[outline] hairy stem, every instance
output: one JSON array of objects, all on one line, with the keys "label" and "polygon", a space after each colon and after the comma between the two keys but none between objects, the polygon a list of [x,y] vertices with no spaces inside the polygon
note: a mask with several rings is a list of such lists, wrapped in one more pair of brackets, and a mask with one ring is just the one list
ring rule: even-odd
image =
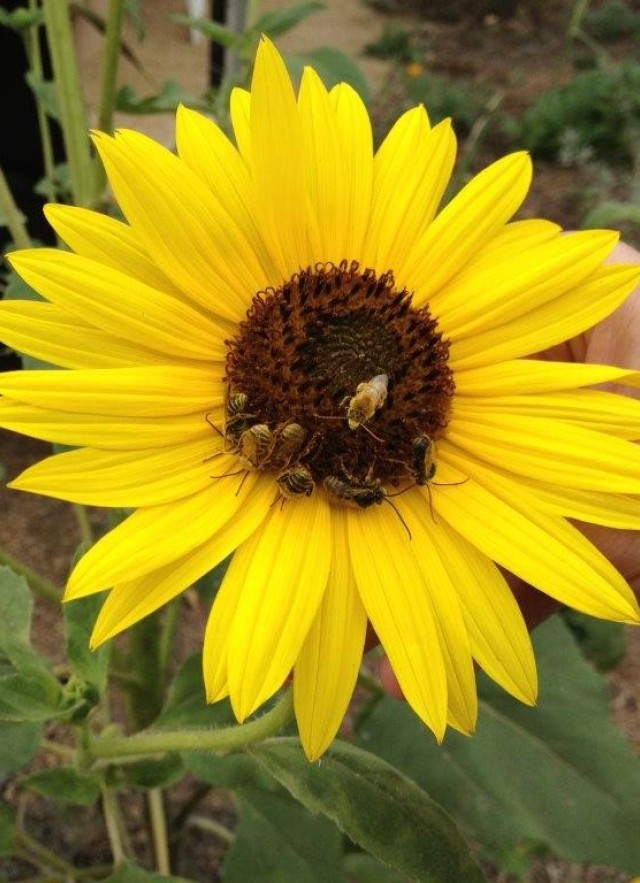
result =
[{"label": "hairy stem", "polygon": [[167,824],[164,807],[162,789],[154,788],[148,791],[148,802],[156,866],[159,873],[167,875],[171,874],[170,865]]},{"label": "hairy stem", "polygon": [[129,736],[108,736],[96,739],[91,742],[88,749],[89,756],[95,760],[108,758],[114,760],[125,757],[192,751],[208,751],[220,753],[227,753],[238,750],[277,734],[293,719],[293,703],[291,692],[287,691],[271,710],[255,720],[243,725],[214,729],[163,731],[145,731]]}]

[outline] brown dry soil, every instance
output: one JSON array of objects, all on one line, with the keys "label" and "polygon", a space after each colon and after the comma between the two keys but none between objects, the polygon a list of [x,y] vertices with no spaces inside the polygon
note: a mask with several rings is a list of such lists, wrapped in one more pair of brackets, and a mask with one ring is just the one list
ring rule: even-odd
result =
[{"label": "brown dry soil", "polygon": [[[386,24],[394,20],[421,37],[425,65],[437,72],[471,81],[504,93],[503,110],[516,115],[546,88],[569,80],[574,72],[563,40],[571,2],[522,3],[513,18],[477,14],[480,3],[431,3],[431,19],[426,19],[427,2],[387,1],[387,14],[359,0],[329,0],[326,10],[281,41],[284,48],[303,49],[330,43],[360,55],[365,44],[379,38]],[[80,536],[73,508],[61,502],[8,490],[0,486],[0,547],[62,587]],[[4,791],[4,797],[15,802],[30,832],[62,855],[74,855],[79,864],[111,861],[108,844],[98,811],[74,810],[58,815],[44,799],[24,796],[12,783]],[[162,79],[162,56],[173,43],[175,63],[170,73],[197,91],[204,49],[187,45],[184,32],[167,24],[166,13],[183,9],[178,0],[160,0],[144,4],[151,44],[143,58],[156,81]],[[570,228],[579,222],[583,189],[590,183],[585,173],[537,163],[537,173],[524,214],[546,216]],[[627,656],[610,676],[612,715],[640,752],[640,630],[629,629]],[[222,842],[194,827],[188,829],[172,872],[203,881],[215,881],[224,848]],[[361,59],[374,90],[374,111],[380,127],[395,116],[403,101],[398,74],[389,63]],[[538,863],[529,876],[530,883],[625,883],[629,877],[603,869],[550,860]],[[49,445],[0,431],[0,459],[8,479],[49,453]],[[37,599],[32,636],[36,644],[56,662],[61,661],[62,634],[58,605]],[[132,846],[139,860],[152,868],[145,809],[138,797],[126,796],[123,802]],[[179,655],[199,647],[205,612],[194,600],[183,605],[185,623],[179,636]],[[198,804],[198,813],[229,827],[233,825],[233,808],[223,793],[211,792]],[[197,794],[197,784],[189,780],[171,792],[168,808],[170,820],[189,797]],[[492,134],[472,161],[475,167],[499,156],[501,137]],[[13,881],[32,877],[34,870],[21,862],[5,862],[0,868]],[[85,45],[84,63],[90,92],[95,79],[96,52]],[[167,124],[156,117],[144,126],[158,137],[167,137]],[[444,21],[441,12],[472,8],[474,14],[458,15],[455,21]],[[612,49],[623,58],[639,48],[623,41]],[[96,531],[104,524],[104,516],[98,511],[89,513]],[[512,878],[488,868],[492,881],[510,883]],[[263,9],[285,5],[279,0],[264,0]],[[124,70],[123,80],[132,79],[133,70]]]}]

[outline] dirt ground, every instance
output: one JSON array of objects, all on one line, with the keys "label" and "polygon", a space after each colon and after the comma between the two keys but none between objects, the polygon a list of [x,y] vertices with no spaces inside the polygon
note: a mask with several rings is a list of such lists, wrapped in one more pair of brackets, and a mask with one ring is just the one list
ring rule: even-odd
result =
[{"label": "dirt ground", "polygon": [[[480,18],[468,16],[454,23],[416,15],[415,6],[427,7],[427,3],[386,2],[390,14],[363,0],[327,0],[326,9],[278,42],[285,49],[307,50],[322,45],[338,46],[359,59],[373,90],[373,111],[380,127],[402,108],[397,74],[389,63],[363,56],[364,46],[378,39],[389,22],[397,22],[421,35],[425,62],[433,71],[463,78],[503,93],[504,108],[517,115],[534,97],[549,86],[568,81],[574,72],[565,49],[564,27],[570,2],[549,2],[543,16],[536,4],[524,4],[512,19],[491,15]],[[80,535],[73,509],[64,503],[8,490],[2,485],[0,489],[0,547],[62,587]],[[181,0],[148,0],[142,5],[148,33],[145,43],[137,51],[145,69],[143,75],[124,62],[120,81],[132,83],[144,94],[169,76],[197,94],[206,86],[207,44],[190,44],[186,29],[169,23],[169,12],[185,12]],[[540,163],[524,215],[544,215],[570,228],[578,223],[582,192],[589,183],[584,173]],[[628,629],[628,652],[619,667],[610,674],[613,716],[640,753],[640,630]],[[0,461],[9,479],[50,452],[46,444],[0,431]],[[535,883],[601,883],[628,879],[602,871],[549,862],[535,870]],[[37,601],[33,637],[42,650],[59,662],[62,643],[59,614],[54,604]],[[89,107],[95,107],[99,69],[100,37],[80,22],[77,33]],[[173,125],[169,116],[120,118],[119,123],[140,128],[171,145]],[[501,137],[494,132],[473,161],[477,166],[500,156]],[[194,865],[181,870],[200,879],[198,862],[216,859],[212,853],[202,852],[202,838],[194,838]],[[190,644],[198,647],[203,615],[190,610]],[[263,0],[264,11],[284,5],[280,0]],[[90,0],[97,12],[105,9],[104,0]],[[633,48],[623,41],[617,50],[626,55]],[[495,873],[495,883],[506,883],[507,878]],[[102,516],[96,511],[91,517],[97,526]]]}]

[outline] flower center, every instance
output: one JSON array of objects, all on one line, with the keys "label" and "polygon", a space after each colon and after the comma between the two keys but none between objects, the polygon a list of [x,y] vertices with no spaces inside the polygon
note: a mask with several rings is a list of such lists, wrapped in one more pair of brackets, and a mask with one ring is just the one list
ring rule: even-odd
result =
[{"label": "flower center", "polygon": [[335,497],[354,500],[360,506],[370,505],[383,484],[397,485],[409,480],[423,485],[434,474],[430,461],[432,446],[447,425],[454,384],[448,361],[449,343],[443,340],[427,307],[413,309],[411,293],[396,289],[391,271],[378,276],[370,269],[361,270],[358,263],[321,264],[300,271],[280,288],[257,293],[235,339],[227,341],[226,381],[229,389],[225,433],[227,446],[238,453],[249,469],[273,470],[284,497],[310,493],[319,484]]}]

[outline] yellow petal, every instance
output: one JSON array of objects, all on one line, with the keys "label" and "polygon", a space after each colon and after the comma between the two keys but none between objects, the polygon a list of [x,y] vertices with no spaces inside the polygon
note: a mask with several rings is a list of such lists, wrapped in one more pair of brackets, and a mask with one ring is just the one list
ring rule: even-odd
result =
[{"label": "yellow petal", "polygon": [[232,218],[236,227],[244,232],[262,267],[265,284],[277,284],[279,280],[272,258],[265,245],[256,222],[253,192],[248,168],[237,150],[220,128],[213,121],[202,114],[180,105],[176,119],[176,139],[179,156],[207,185],[220,208]]},{"label": "yellow petal", "polygon": [[242,319],[253,295],[264,288],[266,280],[244,231],[239,229],[215,201],[206,185],[185,164],[163,147],[140,133],[124,130],[115,139],[103,134],[94,134],[94,143],[103,163],[118,202],[143,247],[162,270],[187,296],[219,316],[236,321]]},{"label": "yellow petal", "polygon": [[433,731],[439,741],[444,737],[448,713],[447,677],[440,636],[431,604],[405,530],[389,505],[363,511],[347,511],[352,564],[360,596],[368,616],[385,650],[408,703],[418,715]]},{"label": "yellow petal", "polygon": [[345,227],[347,237],[345,258],[359,258],[363,250],[371,209],[373,181],[373,138],[371,125],[367,110],[362,100],[355,90],[344,82],[331,89],[330,96],[336,117],[338,141],[342,156],[345,179],[348,183],[342,204],[345,215]]},{"label": "yellow petal", "polygon": [[549,393],[605,383],[612,383],[616,382],[634,386],[640,385],[640,372],[627,369],[604,365],[560,362],[530,359],[496,362],[468,370],[457,370],[455,377],[456,391],[459,396],[481,397],[508,396],[520,394]]},{"label": "yellow petal", "polygon": [[383,272],[403,265],[415,242],[432,221],[451,175],[456,151],[456,141],[449,119],[430,130],[425,109],[421,106],[408,111],[396,122],[375,156],[372,212],[365,248],[365,264]]},{"label": "yellow petal", "polygon": [[534,308],[513,321],[452,343],[450,354],[450,365],[456,371],[480,367],[530,354],[570,339],[605,318],[624,302],[640,279],[640,271],[637,267],[617,266],[607,266],[597,271],[592,278],[561,297]]},{"label": "yellow petal", "polygon": [[346,713],[356,682],[362,658],[366,631],[367,618],[358,594],[350,562],[346,517],[343,511],[335,507],[332,511],[332,562],[326,589],[319,609],[297,659],[294,671],[294,704],[301,742],[310,762],[321,756],[334,738]]},{"label": "yellow petal", "polygon": [[504,249],[500,259],[495,260],[483,270],[477,268],[472,272],[460,274],[446,292],[442,292],[433,299],[431,306],[445,334],[455,340],[513,321],[531,309],[559,297],[589,278],[611,252],[619,238],[617,234],[607,231],[583,231],[569,236],[557,237],[525,251],[517,241],[512,249]]},{"label": "yellow petal", "polygon": [[224,360],[226,353],[224,339],[228,336],[229,327],[198,311],[175,297],[152,288],[132,277],[87,258],[57,249],[34,249],[14,253],[9,260],[16,271],[37,291],[53,302],[107,333],[155,350],[164,355],[203,360]]},{"label": "yellow petal", "polygon": [[[65,596],[66,601],[97,592],[123,582],[135,580],[158,569],[171,562],[177,562],[196,549],[225,525],[250,494],[255,482],[255,475],[250,474],[244,484],[242,493],[238,494],[238,477],[220,478],[204,490],[178,501],[139,509],[98,541],[78,562],[70,576]],[[230,457],[225,459],[231,464],[234,460]]]},{"label": "yellow petal", "polygon": [[527,153],[515,153],[497,161],[474,177],[435,219],[415,245],[406,261],[397,268],[397,279],[415,293],[413,306],[422,307],[451,279],[462,270],[470,259],[518,209],[528,190],[531,177],[531,164]]},{"label": "yellow petal", "polygon": [[477,719],[478,704],[470,641],[458,595],[449,567],[449,557],[440,543],[443,531],[431,515],[430,505],[425,495],[415,490],[411,490],[394,501],[410,526],[412,533],[411,548],[421,574],[432,607],[442,649],[447,678],[449,721],[455,728],[466,734],[474,733]]},{"label": "yellow petal", "polygon": [[337,264],[348,255],[349,227],[349,192],[350,182],[345,173],[344,158],[338,140],[335,117],[328,93],[315,71],[307,66],[302,77],[298,102],[305,167],[304,175],[308,188],[311,209],[315,215],[316,223],[314,230],[318,240],[314,245],[316,260],[331,261]]},{"label": "yellow petal", "polygon": [[14,488],[85,505],[126,508],[159,505],[197,493],[211,484],[211,476],[224,468],[217,459],[209,461],[216,444],[212,438],[203,438],[168,447],[133,451],[108,451],[84,448],[48,457],[27,469],[9,485]]},{"label": "yellow petal", "polygon": [[575,528],[564,519],[542,511],[536,505],[536,498],[528,493],[523,485],[510,481],[498,472],[455,450],[453,446],[443,441],[438,448],[438,482],[464,482],[448,487],[432,485],[433,502],[438,514],[480,551],[499,564],[550,596],[583,612],[606,619],[627,622],[640,622],[640,608],[627,583],[606,558]]},{"label": "yellow petal", "polygon": [[[99,415],[66,412],[34,407],[0,397],[0,425],[8,429],[51,442],[74,446],[85,445],[113,450],[142,450],[152,447],[162,448],[205,437],[211,438],[212,431],[203,413],[155,417],[124,417],[107,414]],[[207,414],[207,418],[214,424],[222,426],[224,418],[222,409],[219,405]]]},{"label": "yellow petal", "polygon": [[285,64],[275,47],[267,38],[263,37],[257,50],[251,88],[251,114],[250,118],[252,165],[256,197],[256,206],[262,232],[283,280],[290,278],[293,273],[313,262],[308,241],[308,207],[306,200],[305,172],[301,148],[302,135],[295,95]]},{"label": "yellow petal", "polygon": [[230,99],[230,114],[237,147],[244,161],[250,169],[252,165],[251,134],[250,118],[251,110],[251,95],[248,90],[238,87],[234,87],[231,92]]},{"label": "yellow petal", "polygon": [[66,368],[111,368],[176,361],[170,354],[161,354],[93,327],[66,310],[55,305],[41,302],[16,300],[0,302],[0,337],[4,343],[22,353],[27,353],[39,359]]},{"label": "yellow petal", "polygon": [[462,420],[483,423],[485,416],[500,415],[515,418],[539,417],[552,418],[629,440],[640,438],[640,401],[627,396],[587,389],[579,389],[573,391],[545,393],[534,395],[509,395],[481,398],[464,398],[459,395],[456,400],[455,414]]},{"label": "yellow petal", "polygon": [[626,440],[618,438],[577,425],[543,417],[490,411],[486,408],[456,408],[455,414],[447,429],[447,439],[476,458],[506,471],[524,475],[533,479],[587,490],[633,494],[640,493],[640,448]]},{"label": "yellow petal", "polygon": [[118,584],[110,593],[96,621],[91,640],[92,649],[113,637],[169,602],[220,563],[257,530],[264,519],[274,496],[272,480],[263,475],[256,483],[238,511],[209,539],[201,546],[191,551],[184,558],[154,570],[136,580]]},{"label": "yellow petal", "polygon": [[49,204],[43,209],[47,219],[60,238],[76,253],[133,277],[151,287],[172,294],[180,294],[180,290],[145,252],[136,235],[129,225],[104,214],[80,207]]},{"label": "yellow petal", "polygon": [[224,402],[225,389],[221,379],[224,370],[222,366],[205,369],[176,366],[156,365],[130,368],[96,369],[68,371],[41,370],[8,372],[0,375],[0,393],[23,403],[42,408],[53,407],[61,411],[84,414],[141,417],[168,417],[182,414],[199,413],[203,420],[205,414]]},{"label": "yellow petal", "polygon": [[308,500],[288,502],[282,509],[275,507],[265,522],[242,585],[236,587],[241,593],[229,640],[228,661],[228,675],[231,700],[234,711],[239,720],[243,720],[278,690],[292,669],[317,612],[327,583],[331,556],[331,526],[328,503],[317,493]]}]

